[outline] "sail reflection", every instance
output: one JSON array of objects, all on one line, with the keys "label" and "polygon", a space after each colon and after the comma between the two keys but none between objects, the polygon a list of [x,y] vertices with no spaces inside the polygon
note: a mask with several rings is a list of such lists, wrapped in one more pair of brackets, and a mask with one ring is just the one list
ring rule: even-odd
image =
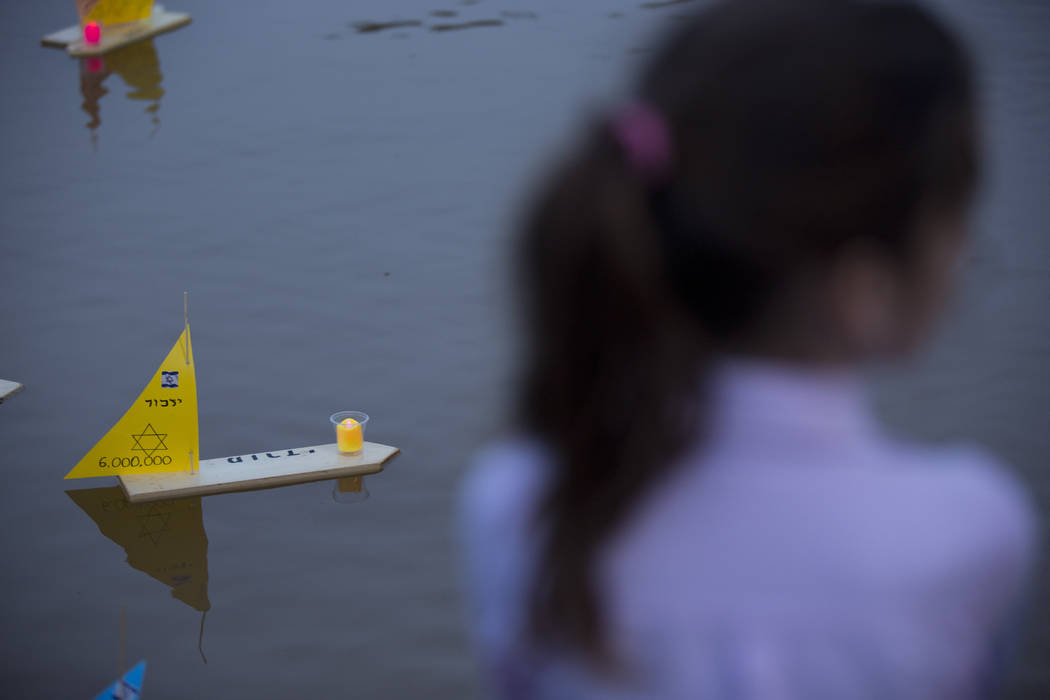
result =
[{"label": "sail reflection", "polygon": [[97,129],[102,124],[100,102],[109,91],[105,84],[108,77],[114,73],[120,77],[130,91],[124,94],[127,99],[148,102],[144,112],[149,115],[154,128],[152,133],[156,133],[160,126],[159,109],[165,92],[162,84],[163,76],[161,72],[159,58],[152,39],[134,43],[101,56],[88,57],[80,60],[80,89],[83,100],[81,107],[90,118],[85,126],[90,130],[93,143],[97,143]]},{"label": "sail reflection", "polygon": [[[119,486],[71,490],[65,492],[97,525],[102,534],[124,549],[128,565],[171,587],[171,596],[205,614],[211,606],[208,596],[207,536],[204,528],[200,497],[194,498],[138,504],[130,504]],[[204,620],[202,615],[199,645],[203,659],[202,641]]]}]

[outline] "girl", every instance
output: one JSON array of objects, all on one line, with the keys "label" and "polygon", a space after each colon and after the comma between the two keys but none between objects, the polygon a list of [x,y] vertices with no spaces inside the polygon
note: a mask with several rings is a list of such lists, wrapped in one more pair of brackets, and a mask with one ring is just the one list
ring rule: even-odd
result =
[{"label": "girl", "polygon": [[870,415],[857,372],[874,361],[905,356],[923,338],[953,281],[978,171],[974,91],[969,61],[956,39],[928,13],[909,3],[837,0],[738,0],[709,7],[671,36],[638,81],[635,102],[600,120],[544,186],[523,226],[519,256],[526,343],[516,437],[483,450],[465,486],[463,512],[468,574],[480,646],[493,691],[501,697],[573,698],[960,699],[985,696],[1000,666],[1001,645],[1033,556],[1033,516],[1024,493],[993,458],[970,447],[925,448],[883,435]]}]

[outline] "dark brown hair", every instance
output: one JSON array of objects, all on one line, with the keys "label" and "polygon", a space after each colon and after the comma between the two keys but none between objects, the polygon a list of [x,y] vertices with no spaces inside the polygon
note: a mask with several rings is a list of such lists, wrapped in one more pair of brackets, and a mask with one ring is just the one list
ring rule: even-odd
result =
[{"label": "dark brown hair", "polygon": [[601,548],[625,523],[640,495],[666,475],[703,425],[701,392],[707,361],[737,334],[752,328],[792,274],[831,259],[846,246],[860,241],[907,261],[923,210],[961,210],[971,195],[977,171],[970,67],[962,47],[938,21],[912,3],[834,0],[739,0],[708,7],[674,31],[642,74],[634,95],[663,115],[673,138],[673,165],[667,181],[656,186],[633,167],[606,119],[597,119],[576,149],[543,185],[523,224],[518,261],[524,308],[526,351],[518,409],[521,426],[550,446],[558,464],[537,514],[542,539],[528,617],[532,642],[583,652],[593,660],[609,659],[596,566]]}]

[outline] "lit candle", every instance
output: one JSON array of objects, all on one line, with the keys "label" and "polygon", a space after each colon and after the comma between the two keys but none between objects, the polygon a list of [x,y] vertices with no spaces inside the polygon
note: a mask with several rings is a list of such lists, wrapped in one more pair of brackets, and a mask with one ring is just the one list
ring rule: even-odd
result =
[{"label": "lit candle", "polygon": [[337,434],[337,444],[340,452],[349,453],[357,453],[361,451],[363,447],[363,433],[360,423],[352,418],[347,418],[337,424],[336,430]]},{"label": "lit candle", "polygon": [[369,420],[369,415],[359,411],[340,411],[330,416],[330,421],[335,427],[337,446],[338,451],[343,454],[359,455],[363,452],[363,435],[366,424]]},{"label": "lit candle", "polygon": [[84,35],[84,41],[89,44],[96,44],[100,42],[101,34],[101,28],[99,24],[93,20],[84,25],[83,31]]}]

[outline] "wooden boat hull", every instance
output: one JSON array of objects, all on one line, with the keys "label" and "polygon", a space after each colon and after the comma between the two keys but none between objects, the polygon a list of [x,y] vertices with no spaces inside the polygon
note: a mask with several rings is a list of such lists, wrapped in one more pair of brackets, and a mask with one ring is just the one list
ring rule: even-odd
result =
[{"label": "wooden boat hull", "polygon": [[0,379],[0,404],[5,399],[14,394],[19,392],[25,387],[20,383],[8,380]]},{"label": "wooden boat hull", "polygon": [[192,472],[181,472],[123,475],[118,478],[130,503],[137,503],[271,488],[307,482],[373,474],[382,471],[389,460],[399,453],[399,448],[366,441],[360,455],[345,455],[339,452],[335,443],[205,460],[201,461],[198,469]]}]

